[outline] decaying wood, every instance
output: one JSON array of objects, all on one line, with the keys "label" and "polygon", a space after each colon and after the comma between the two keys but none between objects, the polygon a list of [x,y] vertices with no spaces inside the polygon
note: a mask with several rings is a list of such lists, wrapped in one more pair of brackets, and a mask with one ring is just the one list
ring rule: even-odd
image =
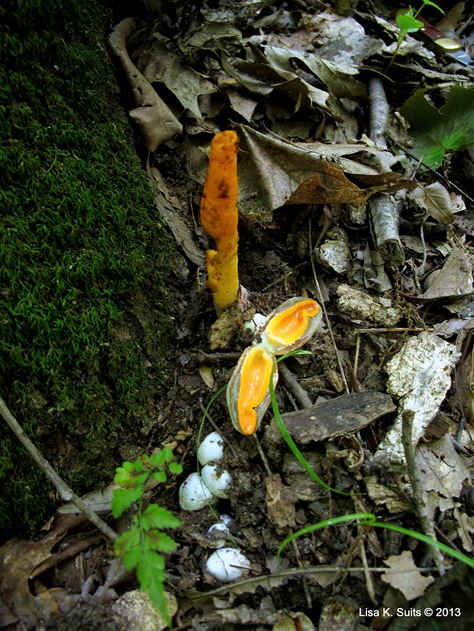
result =
[{"label": "decaying wood", "polygon": [[[367,426],[382,416],[394,412],[396,407],[388,394],[373,392],[362,392],[344,395],[304,410],[282,414],[282,418],[289,433],[297,443],[306,444],[312,441],[317,442],[356,432]],[[282,436],[274,419],[267,430],[264,439],[273,443],[283,442]]]},{"label": "decaying wood", "polygon": [[382,194],[373,196],[369,201],[370,219],[370,227],[373,240],[377,249],[386,263],[392,267],[397,267],[401,265],[405,262],[405,258],[399,235],[398,225],[399,223],[399,214],[397,205],[391,196]]}]

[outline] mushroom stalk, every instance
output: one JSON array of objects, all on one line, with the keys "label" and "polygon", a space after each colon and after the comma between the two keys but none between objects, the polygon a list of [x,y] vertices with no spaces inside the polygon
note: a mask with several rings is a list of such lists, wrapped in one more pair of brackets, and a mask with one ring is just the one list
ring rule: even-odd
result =
[{"label": "mushroom stalk", "polygon": [[238,196],[237,157],[238,135],[233,131],[225,131],[215,135],[212,141],[208,171],[201,202],[200,214],[201,222],[207,235],[213,239],[216,245],[216,250],[207,250],[206,259],[208,275],[208,286],[213,293],[214,303],[218,313],[234,304],[238,300],[239,294],[238,265],[238,234],[237,227],[238,221],[237,200]]}]

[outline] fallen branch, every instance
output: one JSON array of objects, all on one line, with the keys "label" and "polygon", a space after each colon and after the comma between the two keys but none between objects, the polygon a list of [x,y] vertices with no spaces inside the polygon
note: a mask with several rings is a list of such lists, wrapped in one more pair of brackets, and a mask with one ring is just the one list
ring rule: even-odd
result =
[{"label": "fallen branch", "polygon": [[71,502],[107,537],[113,541],[117,538],[117,533],[104,522],[97,514],[92,511],[82,499],[78,496],[73,491],[56,472],[31,441],[10,411],[2,398],[0,396],[0,413],[25,448],[36,463],[41,471],[49,478],[58,491],[62,500],[66,502]]},{"label": "fallen branch", "polygon": [[[399,222],[399,215],[397,205],[391,196],[379,194],[370,198],[369,203],[371,233],[376,248],[380,253],[385,262],[393,268],[403,264],[405,259],[399,236],[398,226]],[[378,78],[374,78],[370,81],[369,88],[370,114],[370,137],[380,149],[387,149],[385,135],[389,118],[389,107],[382,81]]]}]

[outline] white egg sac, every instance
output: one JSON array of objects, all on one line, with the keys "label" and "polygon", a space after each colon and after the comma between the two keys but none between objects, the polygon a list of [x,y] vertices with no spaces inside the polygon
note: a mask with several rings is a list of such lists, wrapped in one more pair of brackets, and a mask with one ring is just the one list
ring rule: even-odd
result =
[{"label": "white egg sac", "polygon": [[222,548],[214,552],[209,558],[206,563],[206,569],[208,573],[221,582],[230,582],[236,580],[246,573],[250,568],[250,562],[239,550],[232,548]]},{"label": "white egg sac", "polygon": [[216,462],[222,459],[224,454],[224,442],[218,432],[213,432],[206,436],[199,446],[197,453],[198,459],[201,465],[205,465],[211,462]]},{"label": "white egg sac", "polygon": [[231,481],[231,477],[230,473],[219,466],[215,464],[206,464],[201,471],[202,480],[212,494],[217,497],[225,499],[228,498],[227,488],[229,488]]},{"label": "white egg sac", "polygon": [[197,472],[192,472],[181,485],[179,491],[179,502],[181,509],[190,511],[199,510],[204,507],[208,503],[213,500],[213,495],[207,486],[203,481],[201,477]]},{"label": "white egg sac", "polygon": [[226,546],[226,539],[222,538],[218,538],[221,533],[230,534],[229,527],[224,523],[220,522],[215,524],[214,524],[208,529],[207,534],[208,538],[212,540],[216,548],[222,548]]}]

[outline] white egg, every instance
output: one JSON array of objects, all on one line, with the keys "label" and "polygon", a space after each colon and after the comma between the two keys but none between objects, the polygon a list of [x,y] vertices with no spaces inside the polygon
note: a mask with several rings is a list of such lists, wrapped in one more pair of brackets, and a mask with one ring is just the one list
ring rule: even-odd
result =
[{"label": "white egg", "polygon": [[205,465],[211,462],[216,462],[222,459],[224,454],[224,443],[218,432],[213,432],[206,436],[199,446],[197,453],[198,459],[201,465]]},{"label": "white egg", "polygon": [[214,552],[209,558],[206,563],[206,571],[216,579],[222,582],[230,582],[236,580],[246,573],[250,568],[250,562],[239,550],[232,548],[222,548]]},{"label": "white egg", "polygon": [[207,533],[208,537],[212,540],[217,548],[223,548],[226,544],[226,539],[219,538],[219,533],[230,533],[228,526],[224,523],[220,522],[215,524],[214,524],[209,528]]},{"label": "white egg", "polygon": [[201,471],[202,480],[212,494],[220,498],[227,499],[228,495],[227,491],[231,482],[231,477],[230,473],[219,466],[215,464],[206,464]]},{"label": "white egg", "polygon": [[229,526],[232,521],[232,517],[226,514],[222,514],[224,515],[220,515],[220,521],[227,526]]},{"label": "white egg", "polygon": [[252,320],[257,331],[260,329],[267,319],[267,316],[264,315],[260,313],[255,313]]},{"label": "white egg", "polygon": [[198,473],[194,472],[189,475],[181,485],[179,491],[179,502],[181,509],[190,511],[199,510],[205,506],[211,501],[213,501],[213,495]]}]

